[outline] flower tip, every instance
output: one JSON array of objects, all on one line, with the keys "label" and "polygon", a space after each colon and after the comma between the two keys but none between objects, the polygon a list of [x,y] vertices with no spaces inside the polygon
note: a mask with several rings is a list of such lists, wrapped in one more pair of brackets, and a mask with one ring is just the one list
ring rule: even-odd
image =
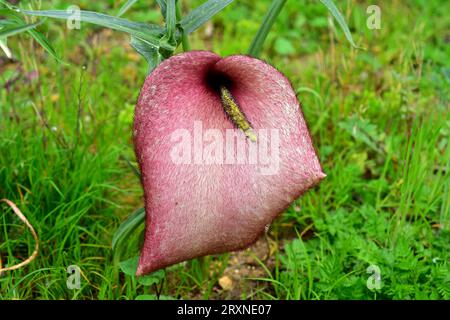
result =
[{"label": "flower tip", "polygon": [[246,129],[245,133],[248,138],[253,142],[257,142],[257,137],[256,135],[251,128],[247,130]]},{"label": "flower tip", "polygon": [[145,272],[143,267],[141,263],[139,262],[138,266],[137,267],[137,271],[136,269],[135,276],[138,277],[143,275],[147,272]]}]

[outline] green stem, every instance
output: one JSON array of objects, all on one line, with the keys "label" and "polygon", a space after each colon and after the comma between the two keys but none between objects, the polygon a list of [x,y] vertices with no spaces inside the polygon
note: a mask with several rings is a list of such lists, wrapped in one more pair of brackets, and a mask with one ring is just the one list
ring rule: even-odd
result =
[{"label": "green stem", "polygon": [[177,19],[176,8],[176,0],[170,0],[166,1],[167,6],[166,9],[166,20],[167,36],[169,43],[173,44],[175,42],[174,37],[175,32],[176,28]]},{"label": "green stem", "polygon": [[190,45],[189,40],[187,35],[183,32],[182,37],[182,41],[183,51],[185,52],[190,51]]},{"label": "green stem", "polygon": [[[190,45],[188,35],[185,34],[184,30],[181,29],[182,35],[182,41],[183,51],[185,52],[190,51]],[[181,12],[181,2],[180,0],[176,2],[176,13],[177,21],[180,21],[182,13]]]},{"label": "green stem", "polygon": [[265,15],[262,23],[255,37],[252,42],[248,51],[248,54],[254,57],[258,57],[262,49],[263,44],[271,28],[279,14],[284,5],[287,0],[273,0],[271,5],[269,9]]}]

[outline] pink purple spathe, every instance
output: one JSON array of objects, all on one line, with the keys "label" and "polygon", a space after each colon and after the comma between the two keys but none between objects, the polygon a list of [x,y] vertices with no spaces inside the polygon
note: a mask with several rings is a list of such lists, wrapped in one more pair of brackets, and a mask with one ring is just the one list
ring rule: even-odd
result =
[{"label": "pink purple spathe", "polygon": [[[268,225],[293,201],[325,177],[314,148],[294,90],[286,77],[269,64],[251,57],[239,55],[223,58],[211,52],[203,51],[192,51],[174,56],[162,62],[147,78],[140,94],[135,112],[134,129],[135,150],[141,171],[145,199],[146,219],[145,238],[136,275],[142,275],[179,262],[206,255],[242,249],[254,243]],[[174,146],[173,133],[180,129],[194,134],[194,123],[201,123],[203,129],[219,129],[225,138],[227,129],[237,129],[225,113],[216,86],[220,81],[224,82],[255,131],[259,129],[277,129],[279,136],[279,167],[276,174],[262,174],[257,164],[176,164],[170,156]],[[247,146],[255,142],[245,139]]]}]

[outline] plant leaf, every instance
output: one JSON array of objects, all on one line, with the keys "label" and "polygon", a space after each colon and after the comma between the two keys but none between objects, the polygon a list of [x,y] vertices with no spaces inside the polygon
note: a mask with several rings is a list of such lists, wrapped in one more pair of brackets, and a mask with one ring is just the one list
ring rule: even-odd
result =
[{"label": "plant leaf", "polygon": [[263,44],[271,28],[282,9],[286,1],[287,0],[273,0],[270,6],[263,19],[263,21],[259,29],[252,42],[248,51],[248,54],[255,57],[259,56],[262,49]]},{"label": "plant leaf", "polygon": [[335,5],[332,0],[320,0],[328,9],[337,21],[340,26],[344,32],[345,35],[347,39],[353,47],[357,48],[356,44],[354,42],[350,31],[343,16]]},{"label": "plant leaf", "polygon": [[175,0],[168,0],[167,3],[167,8],[165,22],[166,20],[167,36],[168,42],[172,44],[175,44],[175,38],[174,40],[176,28],[176,5]]},{"label": "plant leaf", "polygon": [[128,11],[138,0],[128,0],[120,9],[117,15],[117,17],[120,17]]},{"label": "plant leaf", "polygon": [[141,276],[137,278],[138,282],[139,283],[145,286],[149,286],[160,283],[165,276],[165,274],[164,270],[159,270],[157,271],[156,271],[147,275]]},{"label": "plant leaf", "polygon": [[11,36],[20,33],[27,31],[34,28],[42,23],[44,21],[39,21],[39,22],[31,24],[26,25],[26,24],[21,25],[17,24],[12,24],[8,26],[3,27],[0,31],[0,38]]},{"label": "plant leaf", "polygon": [[[30,28],[32,29],[25,30],[55,59],[59,62],[63,62],[59,57],[54,49],[48,40],[45,35],[38,31],[34,28]],[[16,12],[9,9],[0,9],[0,15],[9,17],[9,19],[0,20],[0,25],[6,26],[11,25],[24,25],[25,23],[24,19],[18,14]],[[6,49],[3,46],[2,49]]]},{"label": "plant leaf", "polygon": [[358,118],[354,116],[338,123],[338,126],[346,131],[353,136],[356,141],[364,143],[375,151],[383,155],[383,151],[378,145],[384,137],[379,130],[376,125],[365,119]]},{"label": "plant leaf", "polygon": [[123,273],[130,276],[135,276],[139,259],[139,257],[137,256],[120,262],[119,265],[120,268]]},{"label": "plant leaf", "polygon": [[[137,277],[138,283],[145,286],[149,286],[160,283],[165,276],[164,270],[159,270],[152,273],[143,276]],[[123,273],[130,276],[135,277],[136,272],[139,261],[139,257],[137,256],[120,262],[119,265],[120,268]]]},{"label": "plant leaf", "polygon": [[156,0],[156,1],[158,4],[160,6],[162,15],[164,18],[165,20],[167,7],[166,2],[166,0]]},{"label": "plant leaf", "polygon": [[57,54],[55,50],[48,40],[46,36],[40,32],[34,29],[30,29],[32,30],[28,30],[28,32],[45,50],[56,60],[61,63],[63,63],[63,62]]},{"label": "plant leaf", "polygon": [[[164,32],[162,28],[156,25],[137,22],[133,22],[128,20],[100,13],[88,11],[79,11],[79,17],[80,21],[86,22],[98,25],[127,33],[145,42],[149,45],[158,48],[162,47],[165,49],[173,51],[175,48],[163,42],[159,42]],[[61,19],[73,19],[74,17],[72,12],[68,12],[64,10],[44,10],[40,11],[30,10],[20,10],[22,13],[35,16],[47,17]]]},{"label": "plant leaf", "polygon": [[139,208],[130,215],[120,226],[115,233],[112,240],[112,248],[114,252],[114,262],[116,265],[120,258],[122,252],[126,249],[129,239],[131,235],[138,227],[144,223],[145,217],[145,208]]},{"label": "plant leaf", "polygon": [[[0,16],[2,16],[10,18],[12,20],[7,20],[10,22],[5,22],[10,24],[13,20],[14,21],[17,23],[25,24],[26,23],[20,14],[16,11],[12,9],[10,9],[0,8]],[[0,20],[3,21],[7,21],[5,20]]]},{"label": "plant leaf", "polygon": [[24,24],[21,21],[17,22],[19,21],[14,21],[6,19],[2,19],[1,21],[0,19],[0,29],[6,26],[16,25],[17,27],[18,23],[20,24]]},{"label": "plant leaf", "polygon": [[7,2],[3,0],[0,0],[0,4],[2,4],[7,7],[7,8],[12,9],[12,5]]},{"label": "plant leaf", "polygon": [[133,36],[132,35],[130,43],[133,48],[140,54],[145,58],[149,65],[148,74],[164,59],[163,57],[155,47],[149,46],[143,41]]},{"label": "plant leaf", "polygon": [[181,20],[180,24],[186,34],[190,34],[197,29],[206,22],[213,16],[222,10],[234,0],[209,0],[203,4],[193,10]]},{"label": "plant leaf", "polygon": [[7,39],[5,38],[1,39],[0,40],[0,47],[4,52],[6,56],[10,59],[12,58],[12,54],[10,50],[7,46]]}]

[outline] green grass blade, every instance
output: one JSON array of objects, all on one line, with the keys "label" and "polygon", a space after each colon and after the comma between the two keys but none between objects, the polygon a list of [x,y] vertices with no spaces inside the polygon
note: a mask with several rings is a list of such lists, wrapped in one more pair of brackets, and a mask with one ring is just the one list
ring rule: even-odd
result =
[{"label": "green grass blade", "polygon": [[2,38],[12,36],[29,30],[34,28],[42,23],[44,21],[41,21],[36,23],[25,25],[11,25],[4,27],[0,30],[0,38]]},{"label": "green grass blade", "polygon": [[7,46],[7,41],[5,37],[4,39],[0,39],[0,47],[4,52],[6,56],[10,59],[12,58],[12,54],[10,50]]},{"label": "green grass blade", "polygon": [[[24,28],[21,32],[27,32],[55,59],[60,62],[63,61],[57,56],[56,52],[48,40],[45,35],[35,29],[35,26],[30,28]],[[25,25],[25,21],[18,15],[14,12],[10,10],[0,9],[0,15],[7,16],[12,19],[8,19],[0,20],[0,26],[0,30],[5,31],[1,27],[9,27],[11,28]],[[6,46],[6,37],[4,37],[3,42],[0,46],[7,55],[9,57],[11,57],[7,54],[11,54],[9,50]],[[44,21],[37,23],[39,24]]]},{"label": "green grass blade", "polygon": [[28,33],[45,49],[53,58],[59,62],[63,62],[62,61],[51,44],[50,43],[45,35],[38,31],[34,29],[30,29],[32,30],[28,30]]},{"label": "green grass blade", "polygon": [[[18,22],[5,19],[4,20],[0,20],[0,29],[4,27],[13,25],[17,26]],[[19,22],[19,24],[22,24],[22,22]]]},{"label": "green grass blade", "polygon": [[341,27],[347,39],[353,47],[357,47],[352,37],[351,33],[345,20],[343,16],[335,5],[332,0],[320,0],[328,9],[337,21]]},{"label": "green grass blade", "polygon": [[3,17],[7,17],[7,19],[1,19],[0,21],[0,25],[7,25],[18,24],[22,25],[26,24],[26,22],[23,18],[17,11],[10,9],[0,8],[0,16]]},{"label": "green grass blade", "polygon": [[2,4],[7,7],[7,8],[12,9],[12,5],[7,2],[3,0],[0,0],[0,4]]},{"label": "green grass blade", "polygon": [[181,26],[186,34],[190,34],[197,29],[202,25],[208,21],[213,16],[222,10],[234,0],[210,0],[205,3],[191,11],[190,13],[181,20]]},{"label": "green grass blade", "polygon": [[120,9],[117,15],[117,17],[120,17],[126,13],[138,0],[128,0]]},{"label": "green grass blade", "polygon": [[269,9],[264,17],[263,21],[255,37],[252,42],[248,51],[248,54],[255,57],[258,57],[261,51],[264,42],[271,28],[282,9],[286,1],[287,0],[274,0],[271,5]]}]

